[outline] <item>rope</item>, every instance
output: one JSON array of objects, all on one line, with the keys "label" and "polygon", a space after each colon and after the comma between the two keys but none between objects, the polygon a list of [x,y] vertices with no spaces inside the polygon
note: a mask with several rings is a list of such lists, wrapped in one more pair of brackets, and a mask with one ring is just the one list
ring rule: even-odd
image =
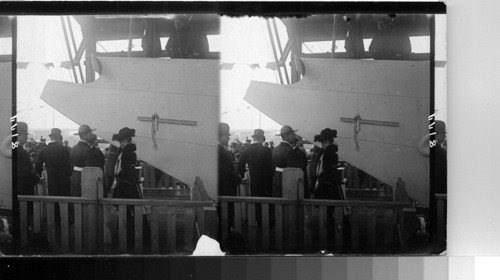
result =
[{"label": "rope", "polygon": [[155,112],[152,116],[152,123],[151,130],[152,136],[153,148],[156,152],[158,149],[158,148],[156,140],[156,132],[159,131],[159,125],[158,118],[159,120],[159,115]]},{"label": "rope", "polygon": [[361,130],[361,125],[360,120],[361,122],[361,118],[359,114],[358,112],[354,118],[354,125],[353,127],[355,148],[358,153],[360,149],[358,139],[358,135]]}]

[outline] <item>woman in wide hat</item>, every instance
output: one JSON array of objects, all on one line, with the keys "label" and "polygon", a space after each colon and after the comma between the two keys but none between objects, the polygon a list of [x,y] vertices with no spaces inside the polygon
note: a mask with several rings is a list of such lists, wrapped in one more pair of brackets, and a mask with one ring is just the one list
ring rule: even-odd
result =
[{"label": "woman in wide hat", "polygon": [[[112,197],[115,198],[142,199],[143,197],[135,167],[137,163],[136,146],[132,141],[132,139],[135,135],[135,130],[124,126],[117,134],[113,134],[112,141],[118,141],[120,144],[117,153],[114,171],[114,179],[112,187]],[[128,249],[133,248],[135,227],[134,220],[134,206],[130,205],[127,208],[127,231]],[[146,217],[143,217],[143,231],[144,233],[143,246],[150,246],[150,227]]]},{"label": "woman in wide hat", "polygon": [[142,198],[142,192],[140,191],[139,184],[135,169],[137,161],[136,149],[137,149],[136,145],[132,143],[132,139],[135,135],[135,129],[131,129],[127,127],[121,128],[118,134],[114,134],[112,140],[120,143],[116,158],[116,162],[114,170],[114,177],[115,179],[112,190],[112,198],[129,198],[133,199]]},{"label": "woman in wide hat", "polygon": [[321,199],[345,199],[339,185],[339,178],[337,173],[338,161],[338,147],[334,144],[334,140],[337,136],[337,131],[327,128],[322,130],[320,134],[314,137],[314,142],[320,142],[322,146],[322,150],[317,167],[316,174],[317,180],[314,197]]}]

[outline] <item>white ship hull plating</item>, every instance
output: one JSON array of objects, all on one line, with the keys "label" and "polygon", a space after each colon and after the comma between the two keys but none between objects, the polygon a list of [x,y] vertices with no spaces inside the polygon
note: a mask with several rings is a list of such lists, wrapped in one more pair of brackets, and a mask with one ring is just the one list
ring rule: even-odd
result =
[{"label": "white ship hull plating", "polygon": [[[212,198],[216,198],[217,174],[218,98],[219,87],[218,60],[191,60],[171,59],[167,60],[143,58],[100,58],[102,73],[96,82],[80,84],[48,80],[41,97],[44,101],[77,124],[87,124],[96,129],[95,133],[100,137],[110,142],[114,134],[124,127],[134,128],[137,132],[133,142],[137,144],[137,154],[139,158],[187,184],[193,186],[196,176],[200,177],[208,193]],[[159,122],[159,129],[156,133],[157,150],[153,150],[152,123],[149,119],[155,112],[162,119],[168,119],[169,122]]]},{"label": "white ship hull plating", "polygon": [[[429,158],[420,154],[418,150],[419,141],[428,133],[428,118],[430,106],[429,62],[413,61],[392,61],[329,59],[302,59],[305,66],[305,74],[299,82],[289,85],[283,85],[252,81],[244,99],[281,125],[289,125],[298,130],[297,134],[310,141],[326,127],[338,130],[339,157],[387,184],[395,187],[398,176],[404,180],[409,195],[427,207],[429,202]],[[358,113],[362,120],[360,132],[355,136],[353,119]],[[355,138],[360,146],[356,151]]]}]

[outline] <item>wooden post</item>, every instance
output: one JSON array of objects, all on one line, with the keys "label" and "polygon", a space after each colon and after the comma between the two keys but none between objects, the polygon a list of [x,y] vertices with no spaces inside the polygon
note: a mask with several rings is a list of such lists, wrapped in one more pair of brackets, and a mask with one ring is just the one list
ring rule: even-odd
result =
[{"label": "wooden post", "polygon": [[[97,252],[99,248],[103,248],[103,212],[102,207],[97,204],[83,204],[82,206],[84,221],[83,228],[84,252],[92,253]],[[82,170],[81,175],[82,197],[94,199],[98,200],[103,198],[103,172],[100,168],[94,167],[87,167]]]},{"label": "wooden post", "polygon": [[299,243],[300,236],[303,236],[300,225],[302,224],[299,218],[299,200],[304,199],[304,175],[302,169],[298,168],[284,168],[282,175],[282,198],[298,200],[296,205],[286,205],[284,208],[285,221],[286,221],[284,229],[286,233],[284,237],[286,246],[285,249],[297,250],[299,247],[300,241]]}]

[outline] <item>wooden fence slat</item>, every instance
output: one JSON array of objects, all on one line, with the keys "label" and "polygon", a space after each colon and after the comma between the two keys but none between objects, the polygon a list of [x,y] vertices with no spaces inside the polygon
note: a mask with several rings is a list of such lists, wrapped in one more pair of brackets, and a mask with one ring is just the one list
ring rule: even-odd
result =
[{"label": "wooden fence slat", "polygon": [[359,207],[352,207],[351,210],[351,215],[350,219],[351,227],[351,247],[354,251],[359,249]]},{"label": "wooden fence slat", "polygon": [[37,233],[41,231],[41,202],[33,202],[33,230],[36,234]]},{"label": "wooden fence slat", "polygon": [[367,218],[367,235],[368,243],[370,250],[374,251],[376,247],[376,220],[375,209],[373,208],[369,208],[367,212],[368,213]]},{"label": "wooden fence slat", "polygon": [[159,253],[159,230],[158,211],[158,207],[156,206],[152,206],[151,209],[151,226],[150,224],[151,230],[151,253],[155,254]]},{"label": "wooden fence slat", "polygon": [[97,205],[90,204],[86,204],[84,208],[82,208],[84,211],[84,216],[86,220],[84,224],[85,229],[84,232],[84,237],[87,243],[87,250],[92,253],[96,252],[98,246],[97,235],[98,226],[97,225],[97,215],[96,211]]},{"label": "wooden fence slat", "polygon": [[311,224],[312,207],[314,206],[306,205],[304,207],[304,245],[305,249],[310,248],[311,248],[312,244],[312,236],[310,222]]},{"label": "wooden fence slat", "polygon": [[241,226],[242,224],[242,209],[241,211],[242,206],[241,203],[234,203],[234,223],[235,231],[241,234],[242,234]]},{"label": "wooden fence slat", "polygon": [[135,253],[142,253],[143,251],[143,206],[135,206],[134,209],[135,239],[134,241],[135,245]]},{"label": "wooden fence slat", "polygon": [[59,205],[60,209],[61,223],[61,248],[62,252],[68,252],[69,250],[69,237],[68,216],[68,203],[60,203]]},{"label": "wooden fence slat", "polygon": [[255,210],[256,206],[254,203],[249,203],[247,204],[248,224],[248,237],[249,243],[251,250],[256,249],[256,214]]},{"label": "wooden fence slat", "polygon": [[184,242],[185,246],[191,246],[193,243],[193,234],[194,214],[194,209],[192,208],[185,208],[184,213]]},{"label": "wooden fence slat", "polygon": [[387,246],[389,246],[389,249],[392,249],[393,239],[393,226],[394,224],[393,219],[393,215],[394,211],[390,209],[386,209],[384,212],[384,227],[385,225],[384,232],[384,240]]},{"label": "wooden fence slat", "polygon": [[112,214],[113,216],[112,209],[113,205],[104,205],[103,209],[104,227],[104,231],[103,235],[104,241],[104,253],[108,254],[112,252],[112,234],[114,231],[112,220]]},{"label": "wooden fence slat", "polygon": [[229,208],[229,203],[227,202],[221,202],[221,231],[222,242],[226,242],[224,241],[228,238],[229,228],[228,218]]},{"label": "wooden fence slat", "polygon": [[400,242],[401,249],[405,252],[406,248],[407,243],[405,229],[404,225],[405,221],[404,216],[404,209],[398,209],[398,230]]},{"label": "wooden fence slat", "polygon": [[166,216],[167,222],[167,252],[170,253],[175,252],[176,244],[176,213],[175,208],[167,208],[167,218]]},{"label": "wooden fence slat", "polygon": [[442,199],[438,199],[437,202],[437,237],[438,241],[445,241],[446,229],[445,215],[446,211],[446,200]]},{"label": "wooden fence slat", "polygon": [[77,253],[81,253],[82,251],[82,204],[78,203],[74,204],[74,218],[75,238],[75,252]]},{"label": "wooden fence slat", "polygon": [[286,241],[285,239],[286,244],[285,248],[289,248],[293,250],[297,250],[298,248],[297,236],[299,235],[298,221],[297,212],[297,206],[295,205],[285,205],[284,208],[284,214],[286,223],[284,227],[284,231],[286,232]]},{"label": "wooden fence slat", "polygon": [[325,206],[319,206],[319,242],[322,250],[327,248],[327,207]]},{"label": "wooden fence slat", "polygon": [[119,252],[122,253],[126,253],[127,249],[127,206],[125,205],[119,205],[119,221],[118,225],[119,229]]},{"label": "wooden fence slat", "polygon": [[204,218],[204,214],[203,207],[197,207],[195,208],[197,225],[198,225],[199,234],[198,238],[205,233],[204,232],[204,222],[205,224]]},{"label": "wooden fence slat", "polygon": [[335,248],[340,251],[344,250],[343,249],[343,241],[344,243],[343,236],[344,229],[343,226],[343,213],[344,207],[335,207]]},{"label": "wooden fence slat", "polygon": [[279,204],[275,204],[275,231],[276,247],[279,252],[283,251],[283,205]]},{"label": "wooden fence slat", "polygon": [[269,204],[262,204],[262,222],[261,226],[262,232],[262,247],[265,251],[269,249],[269,238],[270,234],[269,229]]},{"label": "wooden fence slat", "polygon": [[28,215],[27,206],[28,202],[24,201],[20,201],[20,222],[21,226],[20,230],[21,240],[21,246],[23,247],[27,245],[28,241]]},{"label": "wooden fence slat", "polygon": [[56,240],[55,239],[55,222],[54,217],[55,219],[54,212],[54,204],[56,203],[47,203],[47,236],[49,243],[50,243],[54,244]]}]

